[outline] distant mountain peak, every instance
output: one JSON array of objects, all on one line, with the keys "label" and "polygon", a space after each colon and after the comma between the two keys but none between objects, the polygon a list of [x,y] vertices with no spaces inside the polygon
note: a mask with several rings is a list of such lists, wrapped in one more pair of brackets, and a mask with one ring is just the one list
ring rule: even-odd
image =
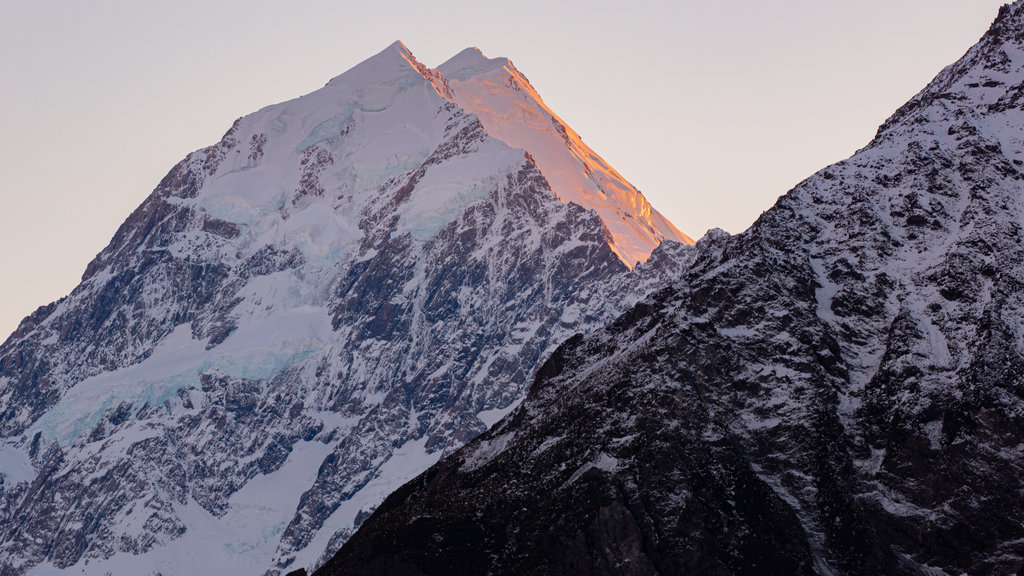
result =
[{"label": "distant mountain peak", "polygon": [[476,115],[488,133],[509,145],[530,152],[555,193],[564,202],[573,202],[598,213],[611,233],[613,250],[628,267],[643,262],[664,238],[692,245],[693,240],[681,232],[650,205],[640,192],[583,141],[581,137],[548,107],[528,79],[506,58],[487,58],[477,47],[464,50],[436,68],[447,80],[455,102],[466,111]]},{"label": "distant mountain peak", "polygon": [[476,75],[489,72],[495,69],[510,65],[510,61],[506,58],[502,57],[491,59],[486,57],[478,47],[471,47],[463,50],[439,66],[437,70],[450,80],[465,80]]},{"label": "distant mountain peak", "polygon": [[427,69],[425,65],[419,62],[405,44],[397,40],[373,56],[364,60],[352,68],[329,81],[326,86],[373,84],[385,83],[412,74],[418,74],[423,75]]},{"label": "distant mountain peak", "polygon": [[640,192],[583,141],[581,137],[545,104],[538,92],[507,57],[489,58],[477,47],[466,48],[436,68],[430,69],[416,59],[406,45],[397,40],[380,52],[330,81],[326,87],[335,89],[347,87],[359,98],[365,97],[369,86],[381,86],[384,93],[393,94],[392,86],[412,86],[401,79],[417,80],[420,76],[431,84],[440,97],[454,103],[464,111],[477,117],[488,135],[509,146],[528,152],[556,196],[565,203],[574,203],[597,213],[608,229],[611,247],[620,260],[629,268],[645,260],[664,238],[692,245],[693,240],[681,232],[649,204]]},{"label": "distant mountain peak", "polygon": [[900,107],[879,127],[874,145],[885,141],[887,135],[913,129],[915,125],[930,120],[920,115],[934,104],[941,101],[944,108],[982,109],[985,105],[996,109],[1016,106],[1021,100],[1021,90],[1006,91],[1006,87],[1020,84],[1024,79],[1021,62],[1024,57],[1024,2],[1020,0],[1002,6],[990,27],[972,47],[956,62],[946,67],[922,90],[909,101]]}]

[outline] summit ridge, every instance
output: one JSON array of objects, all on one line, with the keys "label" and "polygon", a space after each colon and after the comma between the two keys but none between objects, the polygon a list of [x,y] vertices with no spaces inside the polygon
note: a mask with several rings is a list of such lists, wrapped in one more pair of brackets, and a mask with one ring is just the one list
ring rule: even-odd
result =
[{"label": "summit ridge", "polygon": [[692,245],[694,241],[681,232],[649,204],[640,192],[583,142],[582,138],[547,106],[525,76],[506,58],[487,59],[479,49],[469,48],[439,66],[437,70],[449,80],[455,101],[465,110],[477,116],[488,133],[514,147],[526,149],[536,158],[538,167],[561,200],[596,210],[611,232],[614,250],[628,267],[643,261],[664,238]]}]

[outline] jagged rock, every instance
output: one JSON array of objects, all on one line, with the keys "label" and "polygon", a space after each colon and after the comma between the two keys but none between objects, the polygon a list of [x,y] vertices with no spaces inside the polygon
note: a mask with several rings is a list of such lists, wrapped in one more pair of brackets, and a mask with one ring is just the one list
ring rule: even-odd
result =
[{"label": "jagged rock", "polygon": [[525,402],[496,426],[391,495],[317,574],[443,574],[456,565],[463,574],[1020,574],[1024,569],[1024,258],[1022,177],[1024,130],[1020,87],[1024,81],[1024,1],[1006,6],[980,42],[887,121],[867,148],[799,184],[743,234],[710,241],[678,281],[638,304],[608,327],[568,339],[540,369]]}]

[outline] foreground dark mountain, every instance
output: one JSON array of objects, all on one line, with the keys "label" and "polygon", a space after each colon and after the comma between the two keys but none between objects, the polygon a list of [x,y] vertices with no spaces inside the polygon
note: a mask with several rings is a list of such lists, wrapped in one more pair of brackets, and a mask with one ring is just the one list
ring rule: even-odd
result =
[{"label": "foreground dark mountain", "polygon": [[1024,160],[1024,2],[1005,7],[981,42],[888,120],[869,147],[799,184],[741,236],[709,238],[698,244],[698,257],[682,278],[622,316],[608,328],[571,338],[543,365],[522,406],[484,435],[391,495],[319,574],[446,574],[454,566],[468,574],[1012,574],[1024,566]]},{"label": "foreground dark mountain", "polygon": [[[558,344],[578,330],[604,325],[678,270],[693,256],[687,240],[552,113],[512,64],[468,49],[441,67],[451,78],[427,68],[398,42],[315,92],[238,119],[220,143],[187,156],[124,223],[69,297],[34,312],[0,348],[0,575],[72,571],[76,574],[257,574],[318,565],[326,550],[332,553],[388,493],[491,425],[521,399],[537,366]],[[664,239],[669,239],[646,265],[635,267]]]}]

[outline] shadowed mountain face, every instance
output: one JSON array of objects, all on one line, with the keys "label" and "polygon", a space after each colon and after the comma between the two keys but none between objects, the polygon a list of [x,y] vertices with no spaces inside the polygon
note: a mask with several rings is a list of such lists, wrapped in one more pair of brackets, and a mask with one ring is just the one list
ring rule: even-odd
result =
[{"label": "shadowed mountain face", "polygon": [[1024,566],[1024,168],[1024,2],[1005,7],[980,42],[884,124],[873,141],[850,159],[824,169],[784,196],[746,232],[734,237],[710,236],[697,244],[697,257],[683,275],[606,327],[567,340],[541,368],[523,405],[486,433],[391,495],[318,574],[444,574],[457,565],[464,574],[1014,574]]},{"label": "shadowed mountain face", "polygon": [[[127,220],[68,297],[34,312],[0,348],[0,575],[71,569],[74,573],[257,574],[317,565],[326,551],[333,552],[389,492],[488,427],[521,400],[535,369],[565,337],[609,321],[685,267],[695,254],[687,239],[652,209],[643,197],[564,126],[507,60],[488,61],[476,50],[452,60],[457,79],[426,68],[399,42],[314,92],[239,119],[218,144],[188,155]],[[502,111],[509,105],[532,110],[522,126]]]}]

